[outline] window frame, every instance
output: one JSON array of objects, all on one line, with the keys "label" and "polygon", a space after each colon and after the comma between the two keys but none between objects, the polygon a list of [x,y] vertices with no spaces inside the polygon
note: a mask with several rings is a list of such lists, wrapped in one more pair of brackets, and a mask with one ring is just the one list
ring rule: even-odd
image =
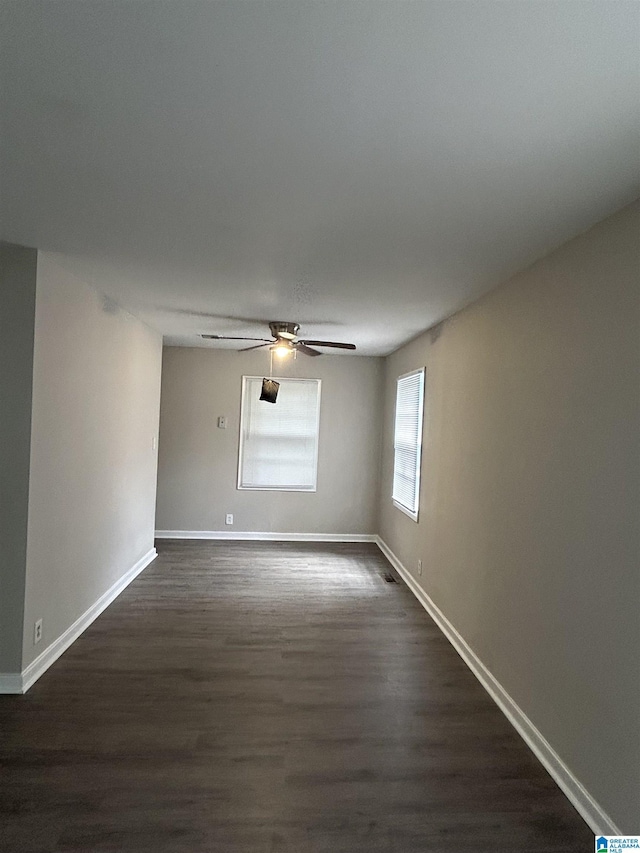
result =
[{"label": "window frame", "polygon": [[[393,452],[392,495],[392,502],[395,507],[417,523],[419,515],[422,455],[422,449],[424,441],[424,421],[426,374],[426,368],[422,367],[405,373],[396,378],[396,391],[394,411]],[[420,376],[420,397],[418,411],[418,441],[416,449],[415,496],[415,511],[405,505],[395,496],[394,489],[396,478],[396,425],[398,406],[398,391],[400,381],[414,376]]]},{"label": "window frame", "polygon": [[[320,437],[320,426],[321,392],[322,380],[311,377],[270,377],[281,384],[296,382],[315,383],[317,390],[317,404],[315,428],[315,446],[313,486],[293,486],[289,485],[281,486],[267,485],[263,486],[247,485],[242,485],[244,439],[245,435],[245,408],[244,404],[247,384],[247,380],[257,380],[262,382],[264,376],[242,375],[240,413],[240,428],[238,448],[237,483],[236,490],[247,491],[267,491],[305,493],[317,493],[318,464]],[[277,405],[277,401],[275,404],[265,403],[265,405]]]}]

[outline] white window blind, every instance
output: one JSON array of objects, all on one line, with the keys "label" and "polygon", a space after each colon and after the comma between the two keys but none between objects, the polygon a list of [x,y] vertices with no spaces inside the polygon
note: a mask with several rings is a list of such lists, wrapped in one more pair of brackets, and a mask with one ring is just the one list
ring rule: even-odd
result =
[{"label": "white window blind", "polygon": [[394,469],[392,498],[395,505],[417,521],[418,514],[424,393],[424,368],[400,377],[397,381],[394,440]]},{"label": "white window blind", "polygon": [[260,400],[262,377],[243,376],[238,489],[316,491],[320,395],[320,380],[277,378],[280,386],[275,404]]}]

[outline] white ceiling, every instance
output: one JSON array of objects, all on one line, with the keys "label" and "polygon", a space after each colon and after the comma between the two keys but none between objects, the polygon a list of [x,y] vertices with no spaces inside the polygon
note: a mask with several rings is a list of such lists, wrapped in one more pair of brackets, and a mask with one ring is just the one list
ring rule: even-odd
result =
[{"label": "white ceiling", "polygon": [[640,6],[637,2],[492,2],[303,2],[249,2],[32,2],[4,2],[0,10],[2,99],[2,239],[60,253],[68,268],[156,327],[174,344],[204,345],[197,332],[262,335],[267,329],[240,318],[300,321],[306,336],[354,341],[362,354],[385,354],[561,243],[632,200],[638,193]]}]

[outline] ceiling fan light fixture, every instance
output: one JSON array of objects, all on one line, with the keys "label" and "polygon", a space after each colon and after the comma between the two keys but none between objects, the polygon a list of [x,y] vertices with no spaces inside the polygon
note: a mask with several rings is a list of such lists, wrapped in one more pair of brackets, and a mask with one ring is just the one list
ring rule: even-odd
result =
[{"label": "ceiling fan light fixture", "polygon": [[294,346],[290,343],[284,340],[281,340],[270,349],[280,358],[283,358],[290,354],[294,352]]}]

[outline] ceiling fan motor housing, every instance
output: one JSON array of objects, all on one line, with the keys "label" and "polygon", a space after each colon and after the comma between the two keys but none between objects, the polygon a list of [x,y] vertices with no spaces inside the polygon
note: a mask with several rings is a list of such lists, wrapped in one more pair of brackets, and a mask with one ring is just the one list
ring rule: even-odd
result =
[{"label": "ceiling fan motor housing", "polygon": [[274,338],[283,338],[292,341],[296,339],[300,326],[295,323],[281,322],[275,321],[277,322],[270,322],[269,325],[271,332]]}]

